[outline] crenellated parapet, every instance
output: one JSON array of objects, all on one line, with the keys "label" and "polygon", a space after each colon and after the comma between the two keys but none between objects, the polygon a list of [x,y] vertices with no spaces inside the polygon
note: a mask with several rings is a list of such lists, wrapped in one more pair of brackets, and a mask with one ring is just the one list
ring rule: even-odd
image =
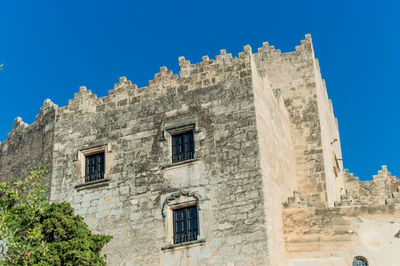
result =
[{"label": "crenellated parapet", "polygon": [[26,130],[29,126],[27,123],[23,122],[22,118],[21,117],[17,117],[14,119],[14,123],[12,127],[12,130],[8,133],[7,138],[2,144],[0,141],[0,152],[3,151],[7,150],[7,145],[4,144],[9,140],[18,136],[21,136]]},{"label": "crenellated parapet", "polygon": [[305,37],[305,39],[300,41],[300,45],[295,47],[295,49],[298,53],[299,52],[303,51],[312,52],[313,48],[312,43],[312,39],[310,34],[306,34]]},{"label": "crenellated parapet", "polygon": [[176,81],[178,80],[178,76],[177,74],[173,74],[172,70],[168,70],[167,67],[164,66],[160,68],[160,72],[155,74],[154,77],[154,79],[149,81],[149,87],[154,86],[154,87],[173,86],[175,85],[176,87]]},{"label": "crenellated parapet", "polygon": [[381,170],[378,170],[377,175],[373,175],[373,180],[376,181],[386,181],[391,182],[396,180],[397,179],[396,177],[391,175],[391,174],[388,170],[386,165],[383,165]]},{"label": "crenellated parapet", "polygon": [[359,181],[359,178],[354,176],[345,169],[345,194],[341,196],[341,200],[335,204],[338,206],[352,206],[375,205],[380,205],[400,203],[400,196],[399,192],[400,180],[394,176],[388,171],[387,166],[383,165],[381,170],[378,170],[378,174],[374,175],[372,180],[366,181]]},{"label": "crenellated parapet", "polygon": [[248,45],[244,46],[244,51],[239,53],[237,57],[232,57],[233,54],[227,53],[225,49],[220,50],[220,54],[216,56],[215,60],[209,58],[207,55],[202,57],[202,61],[196,64],[191,64],[189,60],[185,60],[183,56],[179,58],[180,78],[189,78],[192,80],[197,80],[201,79],[206,78],[216,77],[223,73],[231,70],[234,65],[239,66],[240,69],[240,64],[247,62],[250,63],[251,47]]},{"label": "crenellated parapet", "polygon": [[[50,99],[46,99],[43,104],[38,115],[36,115],[36,120],[30,125],[24,122],[21,117],[15,118],[13,126],[12,125],[12,130],[8,133],[7,138],[3,143],[10,142],[10,139],[17,138],[23,138],[24,134],[29,133],[27,132],[33,131],[37,128],[42,126],[44,124],[51,123],[53,118],[49,118],[49,114],[51,116],[58,107],[57,105],[53,103]],[[0,145],[2,144],[0,141]],[[1,146],[0,149],[1,151]]]},{"label": "crenellated parapet", "polygon": [[12,129],[3,143],[0,143],[0,181],[9,178],[25,178],[30,168],[37,166],[47,166],[51,167],[53,136],[55,121],[55,112],[58,107],[51,100],[46,99],[43,104],[38,115],[33,123],[29,125],[22,120],[19,116],[15,120]]},{"label": "crenellated parapet", "polygon": [[23,121],[21,117],[17,117],[16,119],[15,117],[14,123],[12,128],[12,132],[21,131],[22,131],[28,127],[28,124],[24,122]]},{"label": "crenellated parapet", "polygon": [[40,109],[40,111],[38,115],[36,117],[36,121],[43,121],[49,113],[54,112],[58,107],[58,105],[57,105],[50,100],[51,99],[46,99],[45,101],[44,99],[43,105]]},{"label": "crenellated parapet", "polygon": [[258,48],[257,54],[254,54],[256,61],[258,67],[260,68],[265,67],[265,63],[275,62],[279,62],[281,60],[293,60],[293,58],[297,58],[297,60],[314,60],[314,55],[313,48],[311,36],[310,34],[306,34],[305,39],[300,41],[300,45],[295,46],[295,51],[290,52],[282,53],[280,49],[276,49],[275,46],[271,45],[267,42],[263,43],[262,47]]},{"label": "crenellated parapet", "polygon": [[274,49],[276,48],[272,45],[268,45],[270,44],[267,42],[263,42],[263,43],[262,47],[258,48],[258,52],[256,56],[257,56],[258,59],[261,59],[265,57],[279,56],[281,53],[280,49]]},{"label": "crenellated parapet", "polygon": [[232,60],[232,55],[231,53],[227,53],[225,49],[221,49],[223,50],[220,50],[220,54],[216,55],[215,61],[220,64],[231,64],[233,59]]},{"label": "crenellated parapet", "polygon": [[211,59],[207,56],[203,56],[200,63],[192,64],[183,57],[179,57],[179,63],[180,71],[179,75],[174,73],[165,67],[161,67],[159,72],[154,75],[154,79],[150,80],[148,86],[140,87],[133,83],[125,77],[121,77],[118,83],[115,84],[113,89],[109,91],[107,96],[99,98],[85,87],[81,87],[78,93],[75,93],[74,98],[68,102],[68,106],[57,109],[57,121],[71,118],[78,114],[98,112],[123,107],[170,94],[174,95],[197,89],[215,85],[220,82],[223,82],[232,79],[240,79],[250,77],[251,73],[251,69],[252,51],[250,45],[245,45],[243,52],[239,53],[237,57],[232,57],[232,54],[226,52],[226,50],[221,50],[215,59]]},{"label": "crenellated parapet", "polygon": [[[296,51],[288,53],[284,53],[265,42],[256,54],[252,52],[252,48],[248,45],[244,46],[242,51],[235,57],[224,49],[212,60],[207,56],[203,56],[201,62],[193,64],[188,60],[183,57],[179,57],[179,75],[174,73],[165,67],[161,67],[159,72],[154,75],[154,79],[150,80],[148,85],[140,88],[125,77],[121,77],[112,90],[109,91],[107,96],[99,98],[84,86],[80,87],[79,91],[74,94],[74,98],[68,101],[68,105],[60,108],[49,100],[45,101],[39,113],[36,118],[37,121],[42,121],[50,111],[55,111],[56,121],[65,120],[87,113],[93,113],[120,108],[167,95],[176,95],[190,91],[210,86],[214,86],[219,83],[235,79],[241,79],[251,77],[251,61],[257,62],[271,58],[283,56],[289,54],[300,53],[312,49],[311,37],[307,34],[306,37],[296,49]],[[10,136],[22,131],[29,129],[22,121],[18,120],[14,126]],[[266,74],[260,70],[259,73]]]},{"label": "crenellated parapet", "polygon": [[61,119],[66,119],[73,116],[75,112],[76,113],[91,113],[96,112],[96,102],[98,99],[96,95],[94,94],[84,86],[81,86],[78,92],[74,94],[74,98],[69,100],[68,105],[57,109],[56,114],[56,120],[58,121]]},{"label": "crenellated parapet", "polygon": [[79,90],[79,92],[74,94],[74,98],[70,100],[68,104],[69,110],[86,109],[87,109],[96,102],[97,97],[94,93],[93,95],[90,89],[89,91],[85,86],[81,86]]},{"label": "crenellated parapet", "polygon": [[131,95],[129,96],[135,95],[138,87],[136,84],[132,84],[132,81],[128,80],[125,76],[121,77],[120,76],[119,82],[114,84],[114,88],[113,90],[109,90],[108,93],[111,97],[111,95],[126,94]]},{"label": "crenellated parapet", "polygon": [[[161,67],[159,72],[154,75],[154,79],[150,80],[148,85],[140,88],[125,77],[121,77],[118,83],[115,84],[113,89],[109,91],[107,96],[99,98],[84,86],[80,87],[79,92],[75,93],[73,99],[69,100],[68,105],[60,108],[49,100],[46,100],[39,113],[36,118],[37,122],[41,120],[45,117],[47,112],[57,110],[56,114],[57,120],[70,118],[77,113],[89,113],[106,110],[108,108],[115,108],[129,104],[134,104],[150,98],[165,95],[168,93],[178,93],[203,87],[214,85],[232,78],[240,79],[248,77],[251,73],[251,65],[250,61],[254,58],[256,62],[283,55],[290,55],[312,50],[311,36],[308,33],[305,38],[294,52],[287,53],[283,53],[278,49],[266,42],[253,55],[251,47],[247,45],[243,47],[243,51],[239,53],[237,57],[234,57],[223,48],[214,60],[205,55],[200,62],[193,64],[182,56],[179,59],[179,75],[174,73],[165,67]],[[10,133],[12,135],[13,131],[23,130],[22,122],[17,122]]]},{"label": "crenellated parapet", "polygon": [[57,109],[57,119],[68,119],[73,116],[73,113],[97,112],[116,108],[134,104],[168,94],[177,94],[209,86],[232,79],[239,79],[251,76],[251,60],[260,61],[279,56],[307,51],[312,47],[310,35],[306,35],[306,39],[297,47],[295,52],[287,53],[282,54],[280,50],[264,42],[262,47],[258,49],[258,53],[253,54],[251,47],[247,45],[243,47],[243,51],[239,53],[237,57],[234,57],[224,49],[212,60],[207,55],[203,56],[201,62],[193,64],[183,56],[179,57],[179,75],[174,73],[165,67],[161,67],[159,72],[154,75],[154,79],[150,80],[147,86],[139,87],[125,77],[121,77],[118,83],[115,84],[113,89],[109,91],[107,96],[99,98],[85,87],[81,87],[79,92],[75,94],[74,98],[68,102],[68,106]]}]

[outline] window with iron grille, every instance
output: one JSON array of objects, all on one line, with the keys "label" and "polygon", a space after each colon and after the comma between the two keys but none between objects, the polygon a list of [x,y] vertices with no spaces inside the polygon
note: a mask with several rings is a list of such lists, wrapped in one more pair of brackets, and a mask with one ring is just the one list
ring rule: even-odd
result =
[{"label": "window with iron grille", "polygon": [[361,257],[356,257],[353,262],[353,266],[368,266],[368,264],[365,258]]},{"label": "window with iron grille", "polygon": [[199,232],[198,227],[198,213],[197,206],[192,206],[172,211],[173,215],[174,237],[174,244],[177,244],[196,240]]},{"label": "window with iron grille", "polygon": [[104,152],[100,153],[86,156],[86,165],[85,182],[90,182],[102,179],[104,179],[105,164],[104,161]]},{"label": "window with iron grille", "polygon": [[188,131],[190,132],[187,132],[175,135],[172,136],[172,162],[174,163],[192,159],[194,158],[194,140],[193,131]]}]

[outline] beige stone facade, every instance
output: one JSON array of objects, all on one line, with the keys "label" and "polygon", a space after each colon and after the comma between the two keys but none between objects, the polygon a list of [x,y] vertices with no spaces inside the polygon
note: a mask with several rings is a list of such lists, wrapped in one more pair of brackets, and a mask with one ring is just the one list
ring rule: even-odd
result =
[{"label": "beige stone facade", "polygon": [[[237,58],[223,50],[213,61],[205,55],[200,63],[192,64],[183,57],[179,58],[179,76],[162,67],[148,86],[139,88],[123,76],[106,97],[99,98],[83,86],[66,107],[58,107],[47,99],[33,125],[26,125],[18,118],[6,141],[0,144],[0,178],[17,178],[26,174],[27,169],[36,165],[49,165],[51,172],[48,182],[50,201],[69,201],[94,232],[112,235],[113,239],[104,249],[109,265],[350,265],[357,256],[372,265],[398,265],[395,250],[399,250],[400,242],[397,233],[400,229],[400,201],[399,182],[384,166],[371,181],[360,181],[343,168],[338,125],[314,53],[310,34],[292,52],[283,53],[266,43],[255,52],[247,45]],[[176,233],[175,215],[177,211],[196,206],[198,232],[195,240],[178,243],[174,237]],[[189,131],[193,135],[194,155],[177,163],[173,159],[173,137]],[[98,154],[105,156],[101,178],[87,181],[88,157]]]}]

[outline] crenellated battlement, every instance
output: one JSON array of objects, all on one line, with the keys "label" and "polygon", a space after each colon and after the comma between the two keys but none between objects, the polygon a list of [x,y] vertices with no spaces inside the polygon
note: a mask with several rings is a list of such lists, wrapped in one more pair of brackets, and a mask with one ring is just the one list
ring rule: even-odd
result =
[{"label": "crenellated battlement", "polygon": [[207,56],[203,56],[200,63],[192,64],[183,57],[179,57],[179,63],[180,71],[179,75],[174,73],[166,67],[161,67],[159,72],[154,75],[154,79],[149,81],[148,86],[140,87],[133,83],[125,77],[121,77],[118,83],[114,84],[114,89],[110,90],[107,96],[99,98],[85,87],[81,87],[79,92],[74,94],[74,98],[69,101],[68,105],[57,110],[57,120],[63,120],[73,116],[76,112],[81,113],[89,112],[89,113],[102,111],[140,102],[157,97],[163,96],[169,93],[175,94],[217,84],[231,78],[239,79],[249,77],[251,73],[251,47],[246,45],[243,52],[239,53],[238,57],[233,57],[223,49],[214,61]]},{"label": "crenellated battlement", "polygon": [[342,195],[341,201],[336,203],[337,206],[369,205],[379,205],[390,204],[396,202],[400,202],[399,191],[400,180],[391,174],[388,170],[386,165],[383,165],[381,170],[378,170],[377,174],[373,176],[373,180],[363,181],[359,181],[359,177],[354,177],[352,173],[349,173],[346,168],[344,172],[345,178],[345,194]]},{"label": "crenellated battlement", "polygon": [[258,67],[262,66],[263,62],[274,61],[281,59],[289,58],[295,56],[300,56],[307,59],[314,59],[312,40],[310,34],[306,34],[305,39],[300,41],[300,45],[295,46],[295,50],[290,52],[282,53],[280,49],[276,49],[275,46],[271,45],[267,42],[263,42],[262,47],[258,48],[257,52],[254,56]]},{"label": "crenellated battlement", "polygon": [[[306,34],[305,39],[300,41],[300,45],[296,46],[294,52],[283,53],[267,42],[263,42],[262,47],[257,49],[257,53],[253,54],[250,45],[245,45],[237,57],[234,57],[224,49],[220,50],[220,53],[216,55],[215,59],[210,59],[208,55],[203,56],[201,62],[193,64],[182,56],[178,58],[179,68],[179,75],[174,73],[166,67],[161,67],[159,72],[154,75],[154,79],[149,81],[148,86],[140,87],[133,83],[125,77],[121,77],[118,83],[114,84],[114,88],[108,91],[108,95],[104,97],[99,98],[84,86],[80,87],[79,92],[74,94],[74,98],[69,100],[68,105],[60,108],[49,101],[51,100],[46,100],[37,117],[40,120],[43,115],[43,108],[57,109],[57,113],[59,118],[63,117],[64,119],[68,116],[62,115],[80,110],[80,112],[94,112],[106,109],[100,106],[107,104],[110,106],[124,106],[123,102],[133,104],[142,100],[160,95],[164,95],[168,89],[173,89],[177,91],[179,87],[188,87],[178,91],[192,90],[202,86],[214,85],[219,82],[226,80],[227,76],[241,78],[248,76],[245,70],[250,68],[250,61],[253,56],[256,61],[263,60],[279,56],[286,56],[305,51],[312,50],[311,34]],[[14,126],[10,134],[15,130],[21,129],[21,126]],[[116,105],[109,103],[117,101]]]},{"label": "crenellated battlement", "polygon": [[114,89],[110,90],[107,96],[98,98],[83,86],[80,91],[74,95],[74,99],[70,100],[68,106],[64,107],[58,109],[57,114],[60,119],[67,119],[69,113],[74,112],[78,110],[90,112],[101,111],[110,108],[115,108],[129,104],[134,104],[141,101],[164,95],[167,93],[179,93],[188,90],[193,90],[201,87],[214,85],[233,77],[238,79],[250,76],[251,61],[253,57],[256,60],[263,60],[267,57],[273,57],[302,52],[312,46],[310,35],[306,35],[306,39],[301,41],[300,45],[296,47],[296,52],[284,53],[283,55],[280,50],[264,42],[262,47],[258,49],[258,53],[252,55],[252,49],[249,44],[243,47],[243,51],[239,53],[237,57],[233,57],[231,53],[227,53],[225,49],[221,50],[219,54],[214,59],[210,59],[207,55],[203,56],[201,62],[193,64],[182,56],[178,58],[179,68],[179,75],[174,73],[166,67],[161,67],[159,72],[154,75],[154,79],[149,81],[148,86],[140,87],[133,83],[125,77],[121,77],[118,83],[114,84]]},{"label": "crenellated battlement", "polygon": [[123,94],[123,93],[127,94],[131,96],[136,94],[137,92],[138,86],[135,84],[134,84],[124,76],[122,77],[120,77],[119,82],[114,84],[114,89],[108,91],[108,95],[112,95]]},{"label": "crenellated battlement", "polygon": [[263,42],[263,43],[262,47],[258,48],[258,54],[262,55],[263,56],[273,56],[280,55],[281,53],[280,49],[274,49],[276,48],[272,45],[268,45],[270,44],[267,42]]},{"label": "crenellated battlement", "polygon": [[31,168],[39,165],[44,166],[48,166],[50,171],[51,169],[55,121],[55,112],[58,106],[48,99],[46,99],[43,104],[33,123],[29,125],[22,120],[19,116],[15,119],[12,129],[7,136],[7,139],[2,143],[0,143],[0,180],[4,180],[4,178],[15,178],[17,179],[25,177],[28,172]]},{"label": "crenellated battlement", "polygon": [[203,56],[201,62],[195,64],[191,64],[189,60],[186,60],[184,56],[179,57],[179,61],[180,77],[183,78],[188,78],[192,76],[196,76],[197,74],[202,73],[209,71],[213,71],[222,67],[223,66],[231,66],[240,62],[239,58],[243,58],[239,55],[238,57],[232,57],[232,54],[229,53],[228,54],[224,48],[223,50],[220,50],[220,54],[216,55],[215,60],[211,59],[207,55]]},{"label": "crenellated battlement", "polygon": [[178,80],[178,76],[177,74],[173,74],[172,70],[168,70],[167,67],[164,66],[160,68],[160,72],[155,74],[154,77],[154,79],[149,81],[149,87],[155,87],[172,86],[176,85],[176,81]]},{"label": "crenellated battlement", "polygon": [[79,90],[79,92],[74,94],[74,98],[70,100],[69,101],[68,105],[70,110],[75,110],[82,106],[89,106],[92,104],[96,102],[97,96],[98,95],[92,94],[91,90],[86,90],[88,89],[84,86],[81,86]]},{"label": "crenellated battlement", "polygon": [[178,58],[179,70],[179,74],[175,74],[165,66],[161,67],[159,72],[154,75],[154,79],[150,80],[147,86],[139,87],[125,77],[121,77],[118,83],[114,84],[114,88],[108,91],[108,95],[99,98],[84,86],[80,87],[78,92],[74,94],[74,97],[68,101],[68,105],[59,107],[47,99],[41,108],[39,113],[36,117],[36,121],[31,125],[24,123],[21,118],[17,118],[15,123],[5,142],[14,136],[20,136],[32,131],[35,127],[46,119],[46,114],[53,110],[55,117],[55,121],[68,120],[77,116],[122,108],[128,105],[132,105],[167,95],[177,95],[210,86],[214,86],[220,83],[235,79],[237,80],[249,78],[252,72],[252,60],[255,62],[261,73],[265,74],[264,67],[257,63],[267,59],[274,58],[291,56],[295,54],[300,54],[304,51],[309,52],[312,47],[310,35],[306,35],[306,38],[296,47],[295,52],[283,53],[267,42],[263,43],[262,47],[257,49],[258,52],[253,54],[252,49],[249,45],[245,45],[242,52],[235,56],[223,49],[212,60],[208,55],[203,56],[201,62],[193,64],[182,56]]},{"label": "crenellated battlement", "polygon": [[17,138],[23,138],[25,134],[26,134],[45,124],[51,121],[47,117],[48,114],[55,111],[59,107],[49,99],[45,99],[39,113],[36,117],[35,121],[29,125],[23,121],[21,117],[16,117],[11,131],[8,133],[7,138],[2,144],[0,141],[0,153],[5,144],[11,140]]}]

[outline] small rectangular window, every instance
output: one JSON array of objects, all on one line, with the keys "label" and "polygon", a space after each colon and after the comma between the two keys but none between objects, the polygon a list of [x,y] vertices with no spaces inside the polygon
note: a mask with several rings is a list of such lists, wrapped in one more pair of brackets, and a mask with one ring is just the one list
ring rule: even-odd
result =
[{"label": "small rectangular window", "polygon": [[174,244],[177,244],[197,240],[198,233],[198,215],[197,206],[192,206],[190,207],[184,208],[173,211],[173,215],[174,237]]},{"label": "small rectangular window", "polygon": [[175,135],[172,136],[172,162],[174,163],[192,159],[194,158],[194,142],[193,131],[188,132]]},{"label": "small rectangular window", "polygon": [[104,160],[104,153],[97,153],[99,154],[95,154],[86,156],[86,167],[85,182],[90,182],[102,179],[104,179],[104,173],[105,169]]}]

